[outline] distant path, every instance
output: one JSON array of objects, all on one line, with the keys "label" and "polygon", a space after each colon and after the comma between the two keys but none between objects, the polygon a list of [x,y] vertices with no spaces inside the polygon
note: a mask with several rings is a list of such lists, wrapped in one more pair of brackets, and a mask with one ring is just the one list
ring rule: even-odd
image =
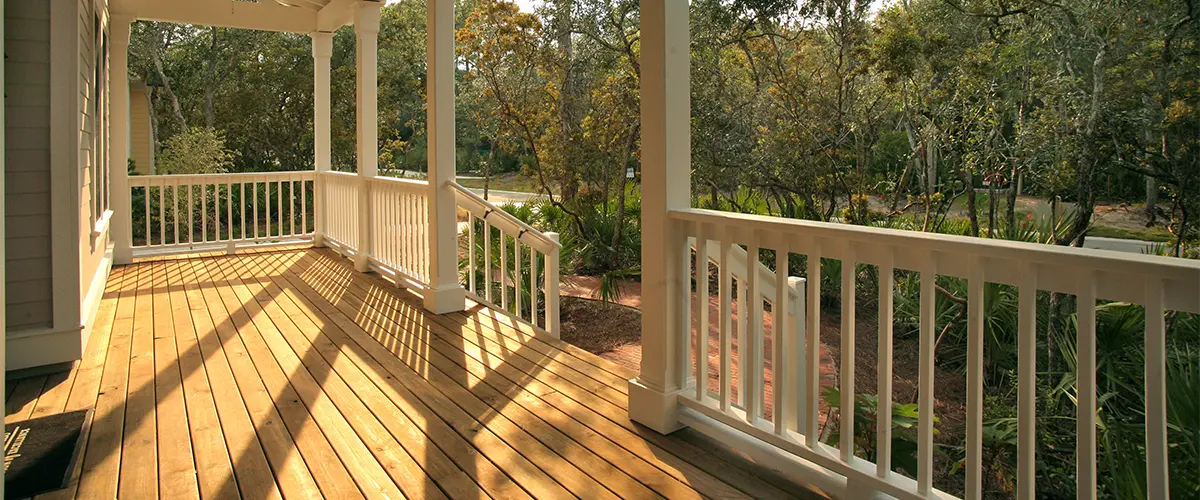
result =
[{"label": "distant path", "polygon": [[1143,254],[1148,253],[1156,243],[1154,242],[1130,239],[1087,236],[1084,241],[1084,247],[1087,248],[1109,250],[1121,252]]},{"label": "distant path", "polygon": [[[499,205],[509,203],[522,204],[540,196],[536,193],[533,193],[488,189],[488,201],[494,204]],[[472,192],[482,197],[484,194],[484,190],[479,188],[467,188]]]}]

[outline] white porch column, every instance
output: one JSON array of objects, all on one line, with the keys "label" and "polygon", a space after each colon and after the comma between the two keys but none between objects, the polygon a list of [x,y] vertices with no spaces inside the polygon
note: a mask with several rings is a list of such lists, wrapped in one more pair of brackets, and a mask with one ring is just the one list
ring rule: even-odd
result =
[{"label": "white porch column", "polygon": [[686,298],[690,296],[687,269],[687,240],[668,218],[668,210],[689,208],[690,202],[690,154],[689,9],[688,0],[641,0],[640,21],[642,37],[641,88],[642,182],[642,283],[643,289],[642,354],[640,375],[629,383],[629,417],[661,433],[669,433],[680,428],[676,395],[686,385],[684,346],[688,339],[688,322],[684,315]]},{"label": "white porch column", "polygon": [[310,34],[312,41],[312,53],[314,61],[314,156],[316,176],[314,186],[314,214],[315,224],[314,245],[321,246],[327,229],[326,222],[326,207],[324,201],[324,177],[322,173],[330,171],[331,165],[331,126],[330,79],[333,32],[315,32]]},{"label": "white porch column", "polygon": [[429,287],[424,298],[424,308],[438,314],[464,310],[465,306],[465,291],[458,281],[456,195],[452,185],[456,177],[455,150],[455,57],[454,41],[455,21],[453,0],[427,0],[427,93],[428,183]]},{"label": "white porch column", "polygon": [[111,104],[110,151],[110,207],[113,212],[111,238],[114,244],[114,264],[127,264],[132,262],[132,220],[127,168],[129,156],[129,113],[128,49],[133,18],[114,14],[110,22],[110,100]]},{"label": "white porch column", "polygon": [[370,208],[370,197],[371,181],[377,174],[378,167],[377,88],[377,55],[381,2],[361,2],[355,14],[357,97],[357,173],[360,179],[357,253],[355,255],[355,269],[364,273],[368,267],[372,236],[371,231],[373,214]]}]

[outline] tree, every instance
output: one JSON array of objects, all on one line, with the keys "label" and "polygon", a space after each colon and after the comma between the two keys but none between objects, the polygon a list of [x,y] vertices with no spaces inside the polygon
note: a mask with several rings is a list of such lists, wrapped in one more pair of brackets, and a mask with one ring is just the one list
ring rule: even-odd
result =
[{"label": "tree", "polygon": [[213,129],[193,127],[168,139],[157,159],[157,168],[159,174],[214,174],[227,172],[233,165],[236,154],[226,148],[224,134]]}]

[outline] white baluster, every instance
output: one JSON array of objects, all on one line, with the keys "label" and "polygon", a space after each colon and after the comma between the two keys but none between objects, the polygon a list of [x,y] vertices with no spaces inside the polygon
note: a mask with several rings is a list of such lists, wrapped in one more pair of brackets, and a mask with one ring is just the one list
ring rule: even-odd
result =
[{"label": "white baluster", "polygon": [[[560,251],[557,247],[546,255],[545,274],[546,319],[545,330],[554,338],[560,338],[560,321],[559,317],[560,307]],[[559,233],[549,232],[544,234],[555,243],[559,242]]]},{"label": "white baluster", "polygon": [[804,381],[807,363],[806,354],[806,340],[807,322],[805,297],[806,291],[806,279],[789,275],[788,280],[789,292],[792,296],[789,301],[789,326],[787,333],[788,356],[787,379],[785,398],[785,417],[790,430],[803,433],[806,428],[806,417],[802,395],[805,386]]},{"label": "white baluster", "polygon": [[146,230],[145,234],[146,242],[146,246],[148,247],[152,246],[152,238],[151,223],[152,213],[150,208],[151,186],[148,181],[145,186],[145,194],[144,198],[145,204],[145,216],[146,220],[145,222]]},{"label": "white baluster", "polygon": [[160,180],[160,184],[158,189],[159,201],[159,224],[158,222],[160,237],[160,245],[166,246],[167,242],[165,236],[166,220],[165,187],[166,183],[165,180]]},{"label": "white baluster", "polygon": [[788,254],[783,237],[779,237],[776,249],[775,282],[776,296],[772,305],[772,317],[773,321],[772,332],[772,419],[776,434],[782,435],[787,428],[785,405],[785,394],[792,390],[789,384],[786,352],[790,352],[792,339],[789,334],[789,317]]},{"label": "white baluster", "polygon": [[507,236],[502,229],[500,232],[500,282],[501,306],[504,311],[509,311],[508,277],[508,249]]},{"label": "white baluster", "polygon": [[728,240],[728,228],[723,228],[722,237],[720,241],[719,264],[719,305],[720,365],[719,369],[720,385],[719,393],[721,411],[728,413],[730,409],[732,400],[732,347],[731,276],[729,265],[730,244]]},{"label": "white baluster", "polygon": [[967,283],[968,289],[967,396],[966,486],[965,495],[968,499],[977,499],[982,497],[982,454],[984,329],[985,314],[984,293],[986,284],[984,280],[984,268],[981,258],[976,257],[971,259]]},{"label": "white baluster", "polygon": [[807,277],[808,293],[807,302],[808,328],[806,334],[806,347],[805,418],[806,428],[804,432],[807,446],[811,448],[816,447],[818,435],[818,421],[820,390],[820,342],[819,337],[821,326],[820,320],[821,282],[821,244],[819,240],[814,240],[807,258]]},{"label": "white baluster", "polygon": [[521,246],[519,234],[513,238],[513,256],[514,260],[513,273],[514,303],[514,311],[517,317],[522,317],[522,295],[520,289],[520,285],[522,281],[521,272]]},{"label": "white baluster", "polygon": [[855,272],[856,264],[853,244],[846,241],[846,250],[841,262],[841,381],[839,422],[840,436],[839,445],[841,461],[849,461],[854,455],[855,380],[855,316],[856,312],[855,295]]},{"label": "white baluster", "polygon": [[476,242],[475,233],[475,219],[474,215],[468,215],[468,287],[471,292],[478,295],[476,272],[476,255],[475,246]]},{"label": "white baluster", "polygon": [[933,467],[933,454],[934,378],[934,353],[936,317],[936,262],[934,254],[926,255],[920,270],[920,309],[918,405],[918,457],[917,472],[918,492],[924,494],[929,492],[932,487]]},{"label": "white baluster", "polygon": [[877,355],[877,409],[876,435],[877,441],[877,475],[884,478],[891,472],[891,457],[893,349],[894,276],[894,247],[884,249],[883,259],[879,267],[879,297],[877,326],[879,339]]},{"label": "white baluster", "polygon": [[756,422],[763,413],[763,398],[764,394],[763,373],[763,351],[764,335],[762,318],[763,314],[763,298],[761,292],[759,271],[760,261],[759,257],[758,234],[752,233],[754,243],[749,245],[747,255],[748,292],[746,296],[749,306],[747,320],[749,326],[747,333],[749,338],[748,359],[748,367],[750,374],[747,378],[750,388],[749,396],[747,400],[747,420],[752,423]]},{"label": "white baluster", "polygon": [[530,269],[529,290],[530,322],[532,325],[537,326],[537,316],[538,302],[537,297],[538,293],[537,284],[536,286],[538,273],[537,268],[536,250],[531,244],[529,247],[529,263]]},{"label": "white baluster", "polygon": [[694,372],[697,401],[703,401],[707,394],[708,377],[709,373],[708,367],[709,309],[709,265],[707,233],[706,229],[703,225],[699,225],[696,240],[696,262],[697,304],[695,309],[697,314],[696,341]]},{"label": "white baluster", "polygon": [[1081,277],[1081,285],[1080,292],[1077,296],[1077,426],[1077,495],[1079,499],[1093,500],[1097,498],[1097,461],[1096,426],[1097,398],[1096,373],[1097,367],[1095,329],[1096,331],[1096,276],[1094,272],[1085,272]]},{"label": "white baluster", "polygon": [[[748,285],[745,274],[739,278],[735,277],[737,295],[736,299],[737,329],[738,371],[738,402],[749,417],[750,411],[748,403],[752,389],[750,385],[749,368],[749,355],[750,349],[747,331],[748,320],[747,305]],[[745,260],[748,269],[749,258]],[[731,248],[741,248],[731,246]]]},{"label": "white baluster", "polygon": [[172,185],[172,202],[173,208],[172,212],[173,220],[173,241],[176,245],[180,243],[179,234],[179,183],[175,181]]},{"label": "white baluster", "polygon": [[1016,497],[1021,500],[1032,500],[1036,493],[1035,485],[1036,405],[1036,354],[1037,298],[1037,268],[1033,263],[1027,262],[1022,265],[1021,284],[1019,291],[1018,344],[1018,403],[1017,486]]},{"label": "white baluster", "polygon": [[487,221],[487,214],[485,211],[484,222],[484,278],[485,292],[484,297],[486,301],[493,303],[492,279],[491,258],[492,253],[491,249],[492,231],[490,224]]},{"label": "white baluster", "polygon": [[1145,329],[1146,439],[1148,499],[1153,500],[1167,499],[1169,495],[1169,473],[1166,398],[1166,335],[1164,297],[1165,284],[1160,278],[1146,278]]}]

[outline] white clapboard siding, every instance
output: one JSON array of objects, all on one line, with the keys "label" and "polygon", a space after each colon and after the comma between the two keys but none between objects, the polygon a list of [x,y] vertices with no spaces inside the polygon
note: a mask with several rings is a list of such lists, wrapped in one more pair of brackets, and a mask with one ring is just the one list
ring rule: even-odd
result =
[{"label": "white clapboard siding", "polygon": [[5,78],[5,133],[7,137],[5,155],[6,232],[5,239],[8,282],[6,326],[9,330],[48,327],[53,323],[51,260],[49,256],[50,240],[50,13],[49,0],[6,1],[4,12]]}]

